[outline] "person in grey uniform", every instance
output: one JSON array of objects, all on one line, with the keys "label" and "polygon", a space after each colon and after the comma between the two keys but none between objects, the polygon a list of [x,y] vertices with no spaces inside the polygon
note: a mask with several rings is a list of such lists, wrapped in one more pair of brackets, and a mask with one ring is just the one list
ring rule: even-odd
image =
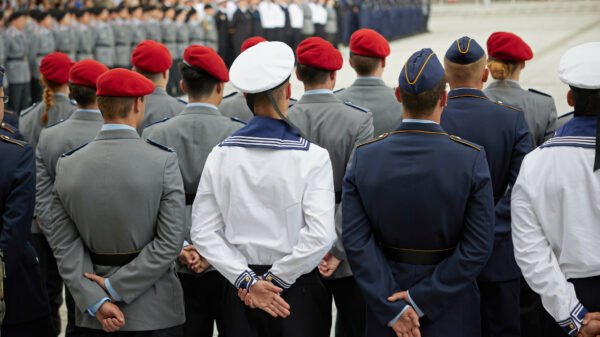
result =
[{"label": "person in grey uniform", "polygon": [[162,11],[158,9],[154,6],[148,6],[143,9],[145,19],[144,22],[144,27],[146,31],[146,39],[155,41],[160,43],[162,40],[160,22],[156,17],[162,17]]},{"label": "person in grey uniform", "polygon": [[117,18],[111,22],[111,28],[114,35],[115,45],[115,67],[130,68],[130,61],[132,45],[132,31],[131,26],[127,23],[129,18],[129,12],[127,7],[123,5],[117,9]]},{"label": "person in grey uniform", "polygon": [[37,102],[41,101],[42,97],[43,88],[40,81],[40,76],[39,67],[43,57],[55,51],[55,46],[54,35],[50,30],[52,23],[52,18],[49,12],[44,12],[38,11],[36,14],[32,13],[33,17],[37,22],[36,28],[32,32],[29,37],[29,41],[28,56],[32,78],[31,85],[32,102]]},{"label": "person in grey uniform", "polygon": [[204,28],[202,24],[202,21],[198,19],[198,14],[194,8],[193,8],[187,13],[186,20],[187,29],[189,33],[189,45],[205,45],[205,35]]},{"label": "person in grey uniform", "polygon": [[203,20],[202,18],[202,23],[204,30],[205,41],[204,45],[212,48],[218,50],[219,46],[218,37],[218,33],[215,18],[214,19],[215,9],[211,6],[205,6],[205,14]]},{"label": "person in grey uniform", "polygon": [[304,17],[304,21],[301,32],[304,39],[313,36],[315,33],[315,26],[312,17],[312,10],[310,4],[309,6],[310,1],[306,0],[303,0],[301,5]]},{"label": "person in grey uniform", "polygon": [[557,130],[563,125],[569,121],[574,117],[574,111],[572,111],[561,115],[557,117],[557,124],[556,128]]},{"label": "person in grey uniform", "polygon": [[143,25],[142,18],[143,14],[142,7],[137,6],[135,7],[130,7],[129,10],[130,18],[128,23],[129,25],[129,29],[131,33],[131,46],[136,46],[143,41],[146,40],[146,31]]},{"label": "person in grey uniform", "polygon": [[175,8],[171,7],[163,7],[164,17],[160,24],[161,29],[162,43],[166,46],[170,53],[173,61],[170,70],[170,76],[167,85],[167,92],[171,95],[175,96],[177,93],[177,88],[179,85],[179,79],[177,67],[178,57],[177,32],[177,27],[174,21],[175,15]]},{"label": "person in grey uniform", "polygon": [[4,35],[4,43],[6,58],[5,66],[6,70],[5,75],[9,78],[8,93],[10,97],[9,108],[20,114],[30,103],[31,93],[30,82],[31,78],[30,69],[27,57],[28,53],[28,43],[27,38],[24,32],[25,24],[24,12],[16,11],[9,16],[8,20],[9,26]]},{"label": "person in grey uniform", "polygon": [[96,16],[97,20],[95,27],[94,25],[95,46],[94,50],[95,54],[95,60],[105,65],[110,68],[115,66],[115,45],[114,34],[111,27],[108,23],[109,12],[107,8],[100,8],[99,12]]},{"label": "person in grey uniform", "polygon": [[[222,99],[225,82],[229,80],[228,71],[223,61],[212,48],[194,45],[186,49],[183,63],[179,64],[185,92],[190,97],[190,102],[180,114],[170,119],[157,122],[144,130],[142,138],[150,138],[177,151],[186,197],[186,225],[184,247],[180,254],[178,267],[179,279],[183,287],[186,316],[186,322],[184,326],[184,337],[212,337],[214,324],[216,320],[218,330],[222,333],[223,329],[221,297],[226,281],[214,268],[205,269],[209,264],[199,256],[191,242],[190,233],[192,204],[195,196],[206,159],[213,148],[245,124],[220,115],[217,106]],[[202,68],[210,64],[210,68]]]},{"label": "person in grey uniform", "polygon": [[[78,101],[77,109],[69,119],[45,128],[41,133],[36,152],[36,211],[38,222],[46,239],[50,237],[52,189],[54,185],[56,164],[61,155],[93,140],[98,133],[103,123],[103,119],[96,102],[96,80],[102,73],[109,71],[107,67],[93,60],[85,60],[73,65],[69,76],[71,96]],[[75,324],[75,308],[74,301],[68,288],[65,288],[65,298],[67,309],[67,319],[66,336],[78,336],[78,330]]]},{"label": "person in grey uniform", "polygon": [[498,32],[493,34],[488,38],[487,45],[489,58],[488,67],[495,81],[488,85],[484,92],[488,98],[522,109],[530,130],[530,135],[534,148],[540,145],[553,136],[557,126],[557,112],[554,99],[549,95],[534,89],[525,90],[518,83],[521,72],[525,66],[525,61],[530,60],[533,56],[531,49],[520,37],[512,33]]},{"label": "person in grey uniform", "polygon": [[[152,337],[181,336],[182,325],[185,320],[182,291],[174,269],[174,262],[182,248],[185,225],[185,210],[183,184],[176,155],[173,150],[151,140],[142,141],[134,128],[142,121],[146,96],[155,89],[151,81],[127,69],[113,69],[100,76],[97,82],[98,105],[104,118],[104,124],[95,139],[85,146],[67,152],[57,161],[50,231],[50,242],[57,260],[61,275],[72,294],[78,309],[75,313],[76,323],[86,336],[111,336],[111,332],[120,330],[136,336]],[[94,281],[89,283],[82,275]]]},{"label": "person in grey uniform", "polygon": [[77,38],[75,33],[73,29],[71,29],[71,15],[69,12],[62,10],[54,10],[51,12],[58,25],[53,29],[54,39],[56,46],[56,50],[60,52],[68,55],[73,60],[75,59],[75,55],[77,51]]},{"label": "person in grey uniform", "polygon": [[147,97],[146,110],[142,122],[137,129],[140,136],[145,126],[160,120],[173,117],[181,112],[185,107],[187,102],[173,97],[168,94],[166,90],[166,86],[168,82],[172,60],[170,52],[163,44],[150,40],[146,40],[139,44],[134,50],[131,58],[133,66],[133,70],[143,75],[152,81],[155,86],[154,92]]},{"label": "person in grey uniform", "polygon": [[[187,11],[183,9],[176,9],[175,22],[177,35],[177,54],[176,58],[173,62],[178,64],[183,59],[183,55],[186,48],[191,45],[190,42],[190,34],[189,27],[186,23]],[[179,71],[175,71],[176,76],[176,80],[173,81],[175,86],[173,95],[178,96],[183,95],[183,92],[179,84],[181,80],[181,75]]]},{"label": "person in grey uniform", "polygon": [[390,48],[386,39],[374,30],[368,29],[361,29],[352,34],[350,41],[350,64],[357,74],[357,79],[350,87],[336,92],[336,97],[343,101],[352,103],[368,109],[373,115],[374,136],[376,136],[395,130],[402,120],[402,107],[395,97],[393,89],[385,85],[382,79],[386,58],[390,53]]},{"label": "person in grey uniform", "polygon": [[341,220],[341,202],[342,182],[347,167],[356,146],[373,138],[373,117],[371,113],[363,109],[341,101],[333,95],[337,70],[341,69],[343,62],[341,53],[328,42],[318,37],[311,37],[300,43],[296,51],[298,64],[296,70],[297,78],[304,83],[305,92],[301,99],[288,110],[288,118],[312,142],[328,150],[332,162],[336,209],[335,215],[337,239],[329,253],[324,257],[319,269],[322,276],[326,278],[326,283],[335,300],[339,315],[338,319],[345,336],[363,337],[366,330],[366,306],[363,296],[352,275],[342,243]]},{"label": "person in grey uniform", "polygon": [[95,43],[93,31],[89,26],[90,22],[90,10],[84,9],[80,9],[74,14],[77,20],[77,24],[74,28],[75,33],[77,41],[77,51],[76,60],[79,61],[86,59],[94,59],[94,49]]}]

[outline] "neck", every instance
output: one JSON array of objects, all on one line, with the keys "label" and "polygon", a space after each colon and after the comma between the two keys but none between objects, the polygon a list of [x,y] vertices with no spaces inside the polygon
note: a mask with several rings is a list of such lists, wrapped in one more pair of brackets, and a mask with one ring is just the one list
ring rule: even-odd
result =
[{"label": "neck", "polygon": [[100,110],[99,109],[96,103],[92,104],[86,105],[78,105],[78,109],[96,110]]},{"label": "neck", "polygon": [[316,90],[320,89],[333,90],[335,83],[328,83],[330,82],[326,83],[312,85],[304,84],[304,88],[305,92],[307,91]]},{"label": "neck", "polygon": [[105,117],[104,122],[104,124],[121,124],[130,126],[134,128],[134,129],[137,128],[136,121],[131,118],[122,118],[106,119]]},{"label": "neck", "polygon": [[474,83],[464,82],[463,83],[459,82],[456,82],[448,81],[451,90],[455,90],[457,88],[471,88],[479,90],[483,90],[483,82]]},{"label": "neck", "polygon": [[362,74],[356,74],[360,77],[377,77],[382,78],[383,73],[383,69],[382,67],[378,67],[375,71],[369,74],[365,74],[361,75]]},{"label": "neck", "polygon": [[437,123],[440,124],[441,114],[442,113],[436,113],[435,111],[428,114],[422,114],[424,113],[419,114],[415,114],[405,110],[403,112],[403,119],[412,119],[429,120]]},{"label": "neck", "polygon": [[[257,105],[255,104],[254,114],[257,116],[267,117],[275,119],[281,120],[281,118],[273,106],[269,103],[267,104],[262,105]],[[287,103],[283,105],[286,106],[285,110],[280,108],[282,104],[278,102],[278,106],[280,111],[283,115],[283,116],[287,116],[287,104]]]},{"label": "neck", "polygon": [[156,80],[153,81],[154,85],[161,88],[166,89],[167,81],[165,78],[161,77],[160,79]]},{"label": "neck", "polygon": [[189,103],[202,103],[211,104],[215,106],[217,106],[221,103],[222,97],[223,96],[217,95],[212,95],[208,97],[199,98],[195,98],[189,97]]},{"label": "neck", "polygon": [[54,90],[55,95],[57,93],[66,94],[64,95],[69,95],[70,92],[69,89],[68,85],[62,85],[58,87]]}]

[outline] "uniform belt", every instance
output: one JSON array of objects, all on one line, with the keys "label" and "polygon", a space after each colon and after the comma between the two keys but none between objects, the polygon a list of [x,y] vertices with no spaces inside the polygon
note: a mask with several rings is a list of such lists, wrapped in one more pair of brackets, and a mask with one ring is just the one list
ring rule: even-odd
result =
[{"label": "uniform belt", "polygon": [[190,194],[186,193],[185,196],[185,201],[186,205],[192,205],[194,201],[196,194]]},{"label": "uniform belt", "polygon": [[7,61],[26,61],[27,59],[26,57],[14,58],[9,58],[11,57],[7,58]]},{"label": "uniform belt", "polygon": [[90,252],[91,260],[95,265],[112,266],[123,266],[127,264],[137,257],[140,253],[138,250],[137,252],[125,253],[98,253]]},{"label": "uniform belt", "polygon": [[424,250],[406,249],[387,246],[378,241],[378,245],[387,259],[397,262],[418,265],[436,265],[440,263],[454,252],[454,248],[435,250]]}]

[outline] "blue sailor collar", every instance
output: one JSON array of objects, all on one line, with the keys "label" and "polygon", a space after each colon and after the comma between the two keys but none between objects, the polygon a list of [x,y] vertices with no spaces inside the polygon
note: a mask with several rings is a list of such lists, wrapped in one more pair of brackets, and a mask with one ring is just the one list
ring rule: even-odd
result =
[{"label": "blue sailor collar", "polygon": [[219,146],[231,146],[255,148],[264,148],[280,150],[299,150],[308,151],[310,144],[307,140],[303,138],[292,128],[288,124],[281,120],[259,116],[254,116],[247,125],[240,129],[231,136],[225,139]]},{"label": "blue sailor collar", "polygon": [[555,133],[555,135],[539,147],[543,148],[555,146],[568,146],[572,147],[595,148],[596,140],[596,136],[597,116],[577,116],[572,119],[559,128]]}]

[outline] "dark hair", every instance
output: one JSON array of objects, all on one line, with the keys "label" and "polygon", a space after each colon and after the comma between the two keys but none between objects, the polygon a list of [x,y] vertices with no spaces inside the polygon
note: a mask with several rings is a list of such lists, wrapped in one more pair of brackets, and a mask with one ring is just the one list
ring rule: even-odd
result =
[{"label": "dark hair", "polygon": [[62,21],[62,19],[66,16],[67,12],[63,10],[55,9],[56,10],[52,10],[51,14],[55,19],[58,22]]},{"label": "dark hair", "polygon": [[143,8],[143,12],[148,12],[152,11],[156,9],[156,6],[146,6],[144,7]]},{"label": "dark hair", "polygon": [[164,13],[165,13],[172,9],[175,11],[175,8],[173,7],[168,6],[164,6],[161,8]]},{"label": "dark hair", "polygon": [[600,101],[600,89],[583,89],[570,86],[570,87],[575,108],[575,115],[580,116],[595,116],[598,114]]},{"label": "dark hair", "polygon": [[132,6],[134,7],[129,7],[129,14],[131,14],[135,12],[137,10],[141,8],[140,6]]},{"label": "dark hair", "polygon": [[87,11],[83,9],[77,9],[74,13],[75,17],[79,19],[80,18],[84,16]]},{"label": "dark hair", "polygon": [[215,87],[220,81],[205,71],[200,69],[191,67],[181,62],[178,65],[179,72],[181,73],[182,80],[190,98],[198,99],[209,96],[213,91]]},{"label": "dark hair", "polygon": [[435,106],[444,92],[446,87],[446,79],[445,76],[441,80],[430,89],[419,94],[414,94],[404,90],[402,87],[398,87],[403,106],[411,113],[428,115]]},{"label": "dark hair", "polygon": [[366,76],[372,74],[377,68],[382,60],[381,58],[378,58],[360,55],[355,54],[350,51],[350,59],[352,62],[353,67],[359,76]]},{"label": "dark hair", "polygon": [[317,85],[326,82],[331,73],[330,71],[317,68],[301,64],[297,64],[297,68],[300,79],[302,82],[308,85]]},{"label": "dark hair", "polygon": [[14,12],[9,16],[8,21],[9,23],[25,15],[26,14],[22,11],[18,11]]},{"label": "dark hair", "polygon": [[42,19],[41,20],[42,11],[41,11],[37,9],[33,9],[28,12],[28,13],[31,18],[37,21],[41,21]]},{"label": "dark hair", "polygon": [[188,12],[186,16],[186,22],[189,22],[190,18],[195,14],[197,13],[195,9],[193,8],[191,8]]},{"label": "dark hair", "polygon": [[[247,104],[251,111],[254,112],[254,108],[257,103],[270,105],[271,103],[267,91],[255,94],[246,94],[246,100]],[[279,102],[285,98],[285,90],[286,86],[289,82],[290,77],[289,77],[275,88],[269,90],[271,93],[275,102]]]},{"label": "dark hair", "polygon": [[96,88],[75,84],[71,84],[69,85],[71,96],[80,106],[88,106],[96,103]]},{"label": "dark hair", "polygon": [[110,119],[117,118],[127,118],[133,108],[136,97],[125,97],[103,96],[97,96],[97,100],[98,106],[101,111],[102,115],[106,118]]}]

